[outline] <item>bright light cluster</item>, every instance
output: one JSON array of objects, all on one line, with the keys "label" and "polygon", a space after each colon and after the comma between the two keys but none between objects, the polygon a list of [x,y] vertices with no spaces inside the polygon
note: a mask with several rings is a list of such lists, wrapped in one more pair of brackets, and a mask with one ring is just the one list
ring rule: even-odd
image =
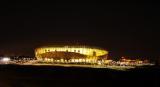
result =
[{"label": "bright light cluster", "polygon": [[3,63],[4,62],[7,62],[11,60],[9,59],[11,58],[6,57],[2,58]]}]

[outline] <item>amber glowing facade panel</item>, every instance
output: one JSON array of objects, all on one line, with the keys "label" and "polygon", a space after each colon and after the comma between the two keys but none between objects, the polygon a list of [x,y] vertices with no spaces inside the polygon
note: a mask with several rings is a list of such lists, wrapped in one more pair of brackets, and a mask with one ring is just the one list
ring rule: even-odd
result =
[{"label": "amber glowing facade panel", "polygon": [[77,53],[88,56],[89,57],[93,57],[93,56],[97,57],[105,55],[108,55],[108,51],[107,51],[103,49],[96,48],[92,47],[92,48],[84,46],[51,46],[49,47],[41,47],[36,49],[35,52],[35,57],[36,55],[37,59],[42,58],[41,55],[42,54],[49,52],[72,52]]}]

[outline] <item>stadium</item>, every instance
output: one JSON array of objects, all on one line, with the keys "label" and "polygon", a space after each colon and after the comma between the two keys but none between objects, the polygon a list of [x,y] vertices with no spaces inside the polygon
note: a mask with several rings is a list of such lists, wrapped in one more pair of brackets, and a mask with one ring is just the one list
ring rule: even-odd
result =
[{"label": "stadium", "polygon": [[43,46],[45,47],[40,47],[36,49],[35,50],[35,55],[37,59],[37,60],[45,62],[63,63],[97,63],[98,61],[102,61],[104,59],[106,60],[108,56],[108,54],[109,52],[103,49],[95,47],[81,46]]}]

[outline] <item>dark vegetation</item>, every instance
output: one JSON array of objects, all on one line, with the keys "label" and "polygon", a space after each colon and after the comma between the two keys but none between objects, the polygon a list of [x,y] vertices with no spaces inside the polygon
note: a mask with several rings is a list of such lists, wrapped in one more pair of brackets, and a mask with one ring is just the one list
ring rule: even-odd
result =
[{"label": "dark vegetation", "polygon": [[43,66],[28,66],[10,65],[0,65],[0,87],[147,87],[160,87],[159,83],[160,79],[160,68],[153,66],[144,67],[140,67],[135,69],[124,71],[120,71],[108,69],[98,69],[88,68],[84,68],[66,67],[68,68],[63,67]]}]

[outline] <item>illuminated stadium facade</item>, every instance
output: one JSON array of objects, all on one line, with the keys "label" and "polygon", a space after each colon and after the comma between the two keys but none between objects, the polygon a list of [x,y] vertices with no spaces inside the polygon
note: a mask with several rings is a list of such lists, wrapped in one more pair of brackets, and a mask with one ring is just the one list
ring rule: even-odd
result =
[{"label": "illuminated stadium facade", "polygon": [[98,60],[107,59],[108,53],[109,52],[103,49],[93,47],[81,46],[45,46],[47,47],[42,47],[35,49],[35,55],[37,59],[37,60],[45,62],[49,62],[62,63],[97,63]]}]

